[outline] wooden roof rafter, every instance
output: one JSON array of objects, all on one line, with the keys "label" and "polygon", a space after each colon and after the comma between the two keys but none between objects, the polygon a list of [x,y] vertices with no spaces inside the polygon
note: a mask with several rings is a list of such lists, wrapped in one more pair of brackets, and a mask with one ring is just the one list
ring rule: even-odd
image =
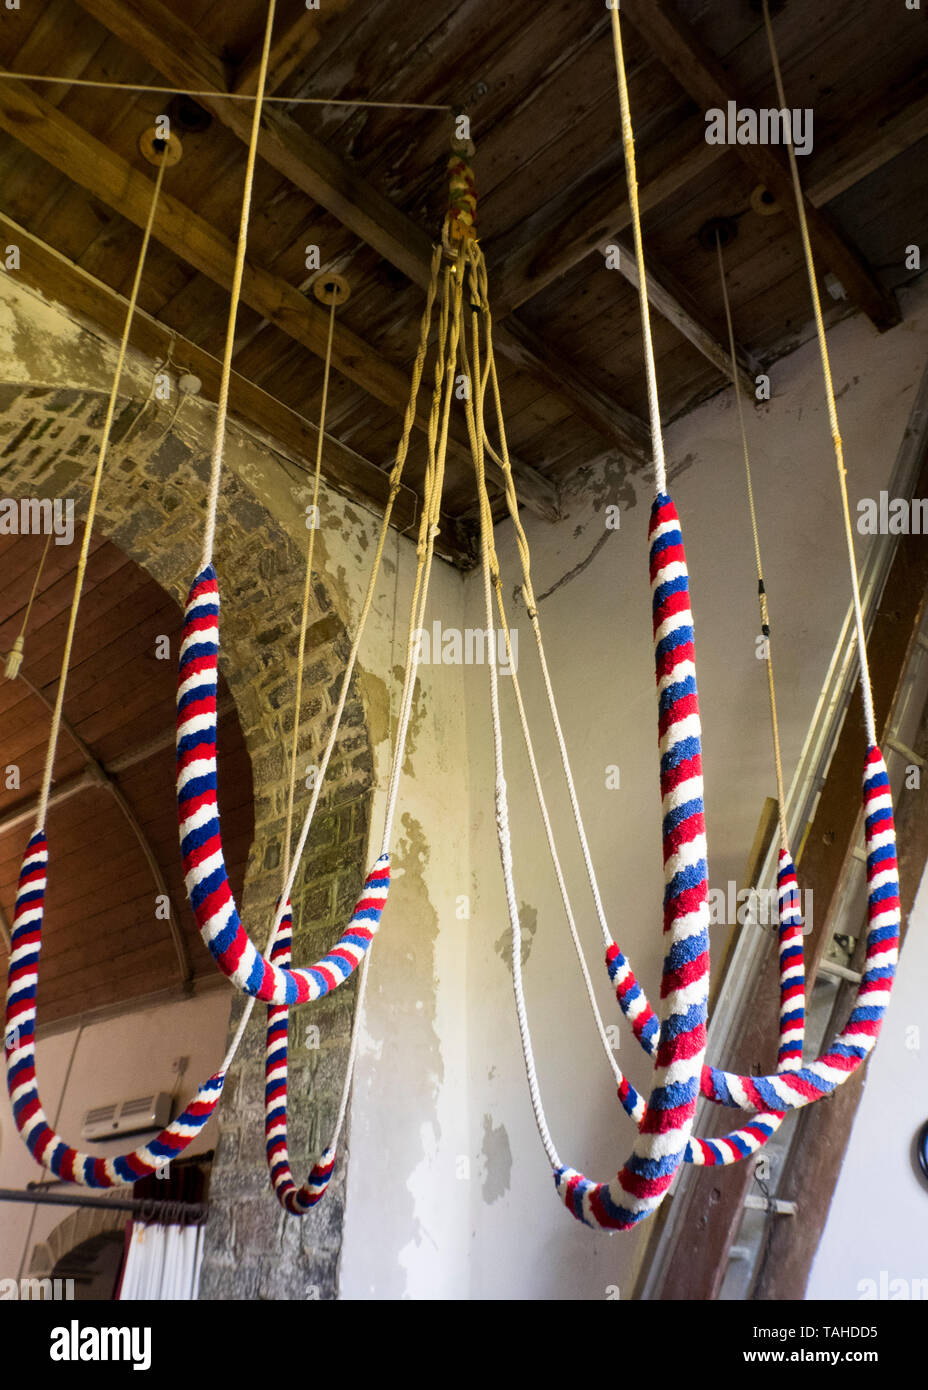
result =
[{"label": "wooden roof rafter", "polygon": [[[282,285],[284,311],[314,310],[297,237],[322,243],[324,265],[350,275],[355,301],[341,318],[372,351],[372,365],[405,363],[431,246],[426,230],[441,217],[440,161],[447,134],[441,103],[466,102],[480,143],[483,235],[490,271],[498,356],[514,460],[532,460],[517,481],[522,501],[544,516],[556,514],[558,485],[578,466],[612,447],[633,466],[649,458],[645,403],[635,362],[638,298],[597,264],[605,244],[622,246],[629,212],[615,129],[614,71],[600,38],[605,21],[579,19],[565,0],[552,7],[554,30],[529,8],[497,15],[486,0],[394,5],[394,0],[336,0],[320,12],[281,0],[276,28],[260,150],[262,196],[251,239],[251,262]],[[707,144],[690,70],[662,57],[651,30],[694,12],[685,0],[670,0],[645,27],[628,34],[636,82],[641,202],[651,221],[647,265],[667,419],[675,418],[728,382],[730,369],[714,267],[695,247],[697,230],[713,215],[731,215],[743,232],[731,261],[742,387],[793,344],[805,310],[800,261],[787,217],[752,216],[751,193],[760,176],[737,148]],[[92,97],[51,77],[146,79],[194,97],[216,117],[211,137],[191,140],[179,183],[187,210],[218,229],[234,226],[241,147],[248,137],[263,10],[256,0],[227,20],[201,3],[186,8],[171,0],[54,0],[66,38],[51,51],[36,52],[40,23],[9,28],[3,61],[9,69],[50,73],[38,94],[62,100],[72,120],[137,168],[130,121],[168,98]],[[867,87],[861,55],[867,15],[861,0],[840,25],[823,12],[811,27],[792,9],[778,22],[788,90],[816,109],[818,146],[802,173],[807,202],[820,208],[840,196],[836,217],[879,272],[884,303],[908,280],[897,252],[920,205],[897,194],[915,170],[914,151],[900,161],[901,182],[879,170],[925,135],[928,107],[918,83],[918,45],[901,44],[897,25],[876,44],[884,78]],[[118,221],[65,170],[25,147],[0,151],[11,219],[70,260],[66,277],[86,316],[91,282],[79,279],[84,268],[111,287],[123,283],[134,239],[117,206]],[[239,341],[240,417],[282,442],[298,466],[320,374],[318,350],[253,301]],[[337,367],[329,433],[323,465],[342,491],[354,459],[358,474],[347,491],[373,502],[392,454],[395,405]],[[192,353],[216,353],[224,325],[222,280],[156,239],[155,256],[164,294],[152,291],[152,321],[187,338]],[[763,27],[742,7],[700,7],[691,35],[708,72],[763,102],[770,82]],[[471,471],[462,429],[449,454],[447,520],[467,521]],[[381,53],[375,37],[395,21],[396,44]],[[362,110],[353,94],[387,106],[413,105],[411,110]],[[330,109],[288,105],[332,93]],[[626,253],[617,267],[634,285],[635,261]],[[449,547],[474,549],[466,524]],[[124,130],[110,138],[118,111]]]},{"label": "wooden roof rafter", "polygon": [[[623,0],[623,13],[662,63],[697,104],[706,109],[726,109],[729,101],[734,101],[737,107],[748,106],[722,63],[672,7],[655,5],[652,0]],[[901,316],[894,294],[883,286],[872,267],[821,207],[816,207],[805,193],[804,200],[809,233],[821,269],[833,271],[850,297],[882,332],[900,322]],[[729,147],[775,197],[791,221],[799,224],[791,176],[786,157],[767,144],[736,144]]]},{"label": "wooden roof rafter", "polygon": [[[433,239],[322,142],[278,110],[265,110],[262,116],[262,141],[259,154],[281,175],[323,207],[416,284],[426,287]],[[215,86],[218,96],[197,98],[228,128],[244,142],[248,139],[251,116],[246,104],[225,100],[221,92],[234,90],[217,55],[175,16],[162,23],[162,16],[169,13],[159,0],[136,0],[130,9],[115,0],[78,0],[81,6],[125,42],[144,55],[177,86]],[[498,350],[518,359],[527,371],[535,372],[608,439],[641,463],[648,458],[648,432],[643,420],[588,387],[581,370],[563,359],[555,381],[544,363],[549,351],[527,324],[518,326],[518,345],[513,344],[501,324],[497,330]],[[533,478],[526,464],[512,462],[523,503],[551,519],[551,510],[544,502],[541,474]]]},{"label": "wooden roof rafter", "polygon": [[[272,38],[265,90],[268,95],[274,94],[301,65],[320,41],[326,27],[332,19],[350,6],[354,0],[326,0],[324,8],[315,10],[304,7],[290,23]],[[251,94],[256,92],[262,45],[258,44],[236,68],[232,90],[240,94]]]},{"label": "wooden roof rafter", "polygon": [[[0,85],[0,127],[137,226],[145,226],[154,182],[20,83]],[[325,313],[285,279],[249,261],[245,267],[242,300],[318,357],[324,356],[327,338],[327,319]],[[162,192],[154,226],[155,237],[183,260],[225,288],[231,284],[234,244],[201,216],[169,194]],[[378,351],[342,325],[336,324],[332,357],[333,367],[376,399],[402,413],[408,402],[409,385],[405,373],[381,356]],[[549,481],[524,464],[514,464],[523,501],[550,519],[557,515],[556,491]],[[461,426],[457,438],[449,440],[449,454],[470,462]],[[421,406],[414,424],[427,434],[428,420]],[[501,483],[503,474],[488,459],[488,471]]]}]

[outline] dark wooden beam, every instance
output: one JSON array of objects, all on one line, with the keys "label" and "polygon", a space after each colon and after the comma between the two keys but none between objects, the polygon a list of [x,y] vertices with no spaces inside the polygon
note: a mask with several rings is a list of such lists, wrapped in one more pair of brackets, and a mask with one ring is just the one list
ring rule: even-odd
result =
[{"label": "dark wooden beam", "polygon": [[[888,114],[883,109],[869,114],[859,122],[855,122],[853,130],[834,152],[829,151],[825,168],[812,173],[805,190],[806,198],[817,207],[824,206],[913,146],[928,135],[928,95],[918,92],[896,110]],[[898,98],[899,93],[893,93],[893,100]]]},{"label": "dark wooden beam", "polygon": [[[333,151],[285,115],[270,108],[263,113],[260,156],[281,175],[324,208],[420,287],[427,286],[432,246],[430,237]],[[131,7],[124,7],[120,0],[78,0],[84,8],[125,42],[148,56],[172,83],[185,86],[202,83],[200,58],[190,66],[183,44],[167,50],[162,42],[153,50],[148,40],[160,27],[164,6],[157,0],[133,0]],[[589,392],[578,404],[568,383],[583,382],[582,373],[576,368],[572,374],[565,372],[555,389],[587,419],[592,412],[607,439],[621,434],[622,417],[610,401]],[[557,516],[556,490],[543,476],[518,459],[513,459],[513,471],[519,486],[520,500],[549,520]],[[198,98],[239,138],[247,143],[252,116],[247,104],[224,99],[219,93],[228,88],[213,80],[218,96]],[[529,352],[525,361],[526,369],[535,371]],[[539,365],[538,375],[547,380],[546,371]]]},{"label": "dark wooden beam", "polygon": [[[324,7],[316,10],[303,8],[291,22],[288,27],[273,35],[265,89],[268,96],[276,93],[322,39],[326,25],[338,14],[349,7],[353,0],[325,0]],[[236,68],[232,89],[237,93],[252,94],[256,91],[263,44],[259,42],[252,51]]]},{"label": "dark wooden beam", "polygon": [[[858,686],[851,699],[797,868],[801,887],[812,892],[815,906],[813,931],[804,938],[807,990],[811,990],[825,947],[834,931],[838,889],[855,847],[861,822],[861,786],[864,746],[862,708]],[[741,1223],[745,1195],[753,1179],[754,1165],[748,1160],[725,1170],[695,1169],[674,1201],[682,1205],[669,1258],[664,1253],[664,1273],[651,1298],[707,1300],[716,1298],[724,1278],[729,1250]],[[776,1257],[789,1263],[776,1298],[799,1298],[823,1227],[843,1149],[836,1150],[829,1125],[847,1126],[856,1106],[841,1094],[861,1084],[852,1079],[834,1096],[809,1107],[784,1123],[799,1125],[792,1178],[786,1188],[778,1184],[777,1196],[792,1196],[801,1203],[798,1218],[780,1218],[770,1241],[776,1245]],[[878,729],[883,737],[891,721],[928,593],[928,550],[921,536],[901,536],[870,631],[868,649]],[[775,933],[770,933],[755,973],[755,986],[745,999],[726,1068],[746,1073],[767,1073],[777,1053],[778,970]],[[914,496],[928,495],[928,455],[925,451]],[[719,1106],[716,1133],[729,1129],[737,1111]],[[821,1134],[814,1154],[803,1142],[807,1132]],[[772,1256],[765,1258],[766,1278],[774,1278]]]},{"label": "dark wooden beam", "polygon": [[[519,242],[508,237],[496,248],[491,241],[486,252],[494,267],[496,317],[512,324],[514,311],[595,251],[602,251],[610,243],[620,246],[619,271],[637,290],[637,265],[632,251],[616,238],[630,223],[624,171],[576,210],[573,195],[558,205],[560,211],[544,209],[538,226],[519,227]],[[719,333],[691,294],[649,253],[647,257],[649,303],[727,379],[731,375],[729,350]],[[661,170],[652,180],[641,183],[639,199],[643,212],[655,206],[710,167],[719,157],[719,147],[703,144],[680,155],[679,135],[661,144],[661,155],[648,160]],[[742,389],[753,396],[755,386],[745,351],[736,348]]]},{"label": "dark wooden beam", "polygon": [[610,399],[583,376],[573,364],[553,350],[523,322],[513,315],[500,324],[494,323],[494,339],[497,350],[517,366],[537,376],[556,394],[563,394],[563,387],[567,385],[575,413],[605,436],[626,455],[644,465],[650,462],[650,431],[643,421]]},{"label": "dark wooden beam", "polygon": [[187,78],[175,85],[197,89],[229,90],[230,69],[219,53],[209,45],[173,10],[162,4],[153,5],[149,0],[85,0],[79,0],[81,7],[104,27],[131,47],[137,47],[140,39],[144,42],[142,51],[151,65],[167,77],[176,60],[175,55],[182,54]]},{"label": "dark wooden beam", "polygon": [[[518,238],[508,237],[487,244],[486,253],[494,275],[497,313],[520,307],[631,225],[624,171],[600,186],[593,195],[578,206],[573,192],[543,209],[518,228]],[[879,109],[865,114],[847,135],[817,156],[806,183],[804,196],[816,207],[823,207],[928,135],[928,98],[916,89],[893,94],[894,110],[887,114],[882,102]],[[643,214],[654,209],[682,188],[705,175],[718,160],[729,152],[727,146],[707,144],[704,139],[686,149],[676,134],[641,153],[642,175],[638,197]],[[656,171],[650,178],[646,171],[649,167]]]},{"label": "dark wooden beam", "polygon": [[[127,305],[123,297],[16,223],[0,214],[0,228],[21,247],[21,266],[17,277],[90,324],[116,338],[122,333]],[[304,471],[317,452],[318,428],[246,377],[233,372],[229,410],[237,420]],[[138,308],[131,333],[131,346],[155,360],[164,362],[170,354],[178,369],[196,375],[202,381],[202,398],[215,402],[218,398],[220,363],[211,354]],[[328,483],[337,491],[377,511],[384,507],[390,490],[387,473],[328,434],[323,449],[323,472]],[[476,553],[470,530],[445,517],[436,545],[439,554],[462,568],[472,567]],[[413,530],[418,517],[418,497],[412,489],[403,486],[394,506],[394,526],[403,533]]]},{"label": "dark wooden beam", "polygon": [[[705,109],[726,108],[730,99],[739,106],[750,105],[735,88],[723,64],[670,6],[655,5],[652,0],[623,0],[622,17],[627,18],[692,99]],[[901,315],[894,295],[882,285],[873,269],[823,210],[816,208],[806,196],[805,209],[809,232],[821,270],[829,269],[838,277],[852,302],[856,303],[881,331],[900,323]],[[799,223],[788,162],[772,147],[759,144],[736,144],[730,148],[779,201],[787,217]]]},{"label": "dark wooden beam", "polygon": [[[163,734],[121,754],[104,769],[87,749],[85,756],[89,766],[54,786],[49,797],[49,806],[58,805],[85,790],[98,789],[108,780],[145,762],[156,754],[174,746],[176,739],[176,729],[171,728]],[[37,794],[19,802],[0,819],[0,837],[33,819],[40,801]],[[217,723],[236,713],[237,708],[232,697],[226,697],[217,704]],[[47,705],[48,701],[36,687],[30,684],[30,690]],[[81,744],[82,753],[87,746]]]},{"label": "dark wooden beam", "polygon": [[[0,127],[137,226],[146,225],[153,191],[153,180],[133,168],[103,144],[19,83],[0,84]],[[232,241],[177,199],[162,190],[154,223],[154,236],[174,254],[225,288],[231,287],[235,250]],[[325,356],[328,327],[327,314],[287,281],[249,260],[243,275],[242,300],[316,356]],[[378,400],[404,414],[409,392],[408,376],[362,339],[337,323],[332,342],[332,366]],[[533,469],[516,465],[522,500],[550,519],[557,514],[556,488]],[[470,456],[463,425],[458,425],[455,439],[449,442],[449,455],[470,468]],[[421,406],[414,422],[427,435],[428,415]],[[488,474],[500,482],[502,472],[488,461]]]},{"label": "dark wooden beam", "polygon": [[[649,303],[727,379],[731,379],[732,367],[730,350],[722,342],[708,318],[692,295],[676,281],[671,272],[656,262],[652,256],[646,256],[647,291]],[[618,241],[619,252],[618,270],[637,291],[639,283],[637,262],[632,245]],[[756,383],[747,363],[746,354],[735,344],[735,367],[741,391],[753,401]]]},{"label": "dark wooden beam", "polygon": [[[156,891],[168,905],[168,926],[177,959],[181,988],[187,987],[193,977],[193,968],[179,913],[171,895],[154,848],[123,790],[68,719],[62,714],[60,720],[61,727],[79,750],[85,762],[85,770],[93,786],[102,787],[110,793],[131,829],[149,867]],[[54,701],[35,685],[20,671],[18,678],[51,715],[54,711]]]},{"label": "dark wooden beam", "polygon": [[[631,218],[624,170],[601,186],[592,197],[577,207],[575,194],[570,193],[552,208],[541,209],[536,225],[521,226],[517,243],[507,239],[487,244],[486,252],[496,286],[496,312],[501,315],[513,311],[563,276],[600,246],[630,226]],[[648,164],[655,164],[659,171],[652,178],[641,181],[638,201],[643,214],[655,208],[688,183],[702,176],[727,151],[722,147],[701,143],[681,154],[679,138],[664,142]]]}]

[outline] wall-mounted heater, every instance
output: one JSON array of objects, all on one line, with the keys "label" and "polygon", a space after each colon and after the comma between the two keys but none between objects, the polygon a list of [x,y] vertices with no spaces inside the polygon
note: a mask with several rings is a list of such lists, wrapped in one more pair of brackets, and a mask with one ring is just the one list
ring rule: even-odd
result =
[{"label": "wall-mounted heater", "polygon": [[169,1093],[161,1092],[92,1109],[84,1115],[81,1133],[81,1138],[98,1142],[164,1128],[171,1120],[172,1098]]}]

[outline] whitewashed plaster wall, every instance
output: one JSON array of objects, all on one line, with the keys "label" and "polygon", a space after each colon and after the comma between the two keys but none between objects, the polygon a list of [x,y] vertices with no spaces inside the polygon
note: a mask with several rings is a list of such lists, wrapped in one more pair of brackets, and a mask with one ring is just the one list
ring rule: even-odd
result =
[{"label": "whitewashed plaster wall", "polygon": [[[495,838],[485,667],[423,667],[396,823],[393,897],[373,953],[350,1125],[350,1155],[340,1288],[349,1297],[603,1298],[629,1295],[642,1237],[588,1233],[558,1205],[531,1115],[514,1022],[506,918]],[[549,656],[612,931],[656,995],[660,953],[661,856],[647,558],[648,485],[601,459],[575,480],[566,520],[555,527],[526,517]],[[764,798],[773,791],[763,667],[753,656],[758,620],[743,476],[731,393],[723,393],[666,433],[674,496],[681,513],[691,569],[702,699],[711,884],[740,876]],[[750,431],[772,614],[786,768],[794,765],[849,597],[835,482],[815,349],[808,343],[773,369],[774,399],[751,416]],[[509,700],[504,700],[518,890],[526,935],[526,984],[549,1119],[563,1158],[599,1178],[611,1177],[632,1143],[594,1034],[564,928]],[[887,483],[928,347],[927,294],[917,289],[904,295],[905,323],[881,338],[859,317],[836,325],[830,339],[853,497],[874,495]],[[113,347],[0,276],[0,377],[107,388]],[[415,557],[410,542],[391,537],[361,660],[379,787],[373,818],[371,859],[378,849]],[[597,932],[576,856],[524,612],[513,604],[525,690],[584,939],[607,1022],[612,1020]],[[378,518],[326,492],[318,561],[350,631],[358,611]],[[309,482],[276,450],[234,429],[225,462],[295,537],[302,534]],[[430,613],[446,625],[484,626],[480,581],[438,564]],[[178,424],[202,438],[211,428],[212,408],[192,401]],[[132,356],[127,394],[148,395],[153,364]],[[507,527],[497,537],[510,596],[518,581]],[[639,1086],[648,1074],[623,1033],[619,1059]],[[602,509],[621,505],[621,529],[605,532]],[[40,331],[39,349],[23,353],[22,323]],[[606,766],[619,766],[621,787],[606,789]],[[459,916],[461,897],[470,897],[470,918]]]},{"label": "whitewashed plaster wall", "polygon": [[[617,463],[601,462],[577,479],[568,522],[552,527],[526,517],[546,647],[611,931],[633,963],[652,1000],[659,994],[662,877],[655,704],[647,559],[649,482],[627,476]],[[630,1295],[646,1232],[608,1236],[586,1230],[559,1205],[532,1115],[519,1049],[508,959],[508,928],[495,835],[486,671],[467,668],[475,911],[471,924],[467,987],[474,1008],[469,1040],[471,1125],[485,1159],[484,1178],[472,1183],[471,1293],[476,1297],[601,1298]],[[734,399],[729,390],[666,430],[672,494],[680,512],[690,569],[703,726],[710,887],[739,883],[766,795],[775,795],[765,673],[754,652],[759,625],[751,535]],[[773,400],[750,414],[748,424],[769,598],[786,776],[792,775],[849,600],[847,562],[817,349],[808,342],[772,369]],[[503,700],[517,894],[523,910],[525,984],[548,1120],[562,1160],[599,1180],[611,1179],[631,1148],[632,1137],[599,1046],[560,908],[511,698]],[[829,339],[853,503],[886,487],[928,352],[928,294],[923,287],[902,294],[906,322],[882,337],[858,316],[835,325]],[[606,1023],[620,1019],[605,980],[602,949],[566,802],[524,606],[511,603],[520,638],[520,673],[583,939]],[[634,1040],[622,1029],[618,1059],[638,1087],[649,1079]],[[518,583],[515,551],[506,526],[496,528],[508,599]],[[483,624],[482,595],[478,576],[467,582],[467,622]],[[620,530],[606,531],[604,507],[621,505]],[[606,788],[608,765],[619,767],[620,789]],[[726,930],[718,926],[711,937],[718,953]],[[866,555],[867,538],[858,536],[858,561]]]}]

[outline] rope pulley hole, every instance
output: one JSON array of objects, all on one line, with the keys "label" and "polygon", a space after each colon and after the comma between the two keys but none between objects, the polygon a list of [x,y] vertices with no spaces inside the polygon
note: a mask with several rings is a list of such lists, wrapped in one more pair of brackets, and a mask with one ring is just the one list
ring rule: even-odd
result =
[{"label": "rope pulley hole", "polygon": [[313,282],[313,292],[317,300],[327,306],[344,304],[350,296],[350,285],[345,277],[331,272],[322,272]]},{"label": "rope pulley hole", "polygon": [[762,216],[771,216],[777,214],[781,211],[781,205],[773,193],[764,184],[759,184],[753,190],[750,198],[751,206],[754,212]]},{"label": "rope pulley hole", "polygon": [[734,219],[727,217],[715,217],[710,219],[701,226],[697,235],[700,246],[707,252],[715,253],[718,242],[724,248],[735,240],[738,234],[738,227]]},{"label": "rope pulley hole", "polygon": [[182,157],[183,149],[179,137],[172,132],[166,139],[160,134],[154,126],[143,132],[139,139],[139,150],[145,160],[155,166],[165,165],[169,167],[176,165]]}]

